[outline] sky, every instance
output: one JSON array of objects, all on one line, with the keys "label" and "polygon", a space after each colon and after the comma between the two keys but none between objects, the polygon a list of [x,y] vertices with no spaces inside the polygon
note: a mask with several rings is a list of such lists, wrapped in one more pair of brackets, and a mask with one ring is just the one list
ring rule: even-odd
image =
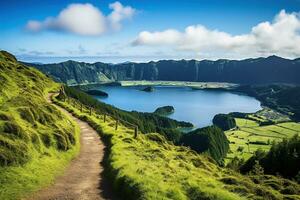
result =
[{"label": "sky", "polygon": [[300,56],[300,0],[186,0],[182,1],[160,0],[121,0],[117,1],[100,0],[78,1],[60,0],[29,0],[23,1],[11,0],[9,1],[0,1],[0,49],[13,53],[20,60],[30,62],[39,62],[46,63],[59,62],[71,59],[80,61],[93,62],[97,61],[115,63],[130,61],[139,62],[147,62],[152,60],[171,59],[195,59],[199,60],[208,59],[214,60],[219,59],[241,59],[253,57],[265,57],[273,55],[294,59]]}]

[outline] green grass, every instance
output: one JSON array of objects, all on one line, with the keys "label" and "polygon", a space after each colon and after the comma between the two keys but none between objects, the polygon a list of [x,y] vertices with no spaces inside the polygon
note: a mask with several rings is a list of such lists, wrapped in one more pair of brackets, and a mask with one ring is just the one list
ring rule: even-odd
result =
[{"label": "green grass", "polygon": [[1,50],[0,55],[0,153],[0,199],[19,199],[49,184],[54,180],[56,176],[62,173],[70,160],[78,153],[79,147],[79,130],[77,126],[72,120],[46,101],[46,96],[49,91],[57,90],[60,85],[56,83],[35,69],[27,67],[17,62],[13,56]]},{"label": "green grass", "polygon": [[56,103],[64,107],[79,118],[86,121],[100,133],[102,139],[108,147],[108,157],[106,161],[106,173],[112,182],[114,189],[121,194],[122,198],[127,199],[171,199],[173,200],[186,199],[198,200],[205,199],[282,199],[288,197],[292,199],[299,199],[298,195],[288,195],[281,192],[288,187],[292,187],[296,191],[300,191],[299,185],[287,180],[272,176],[245,176],[226,168],[222,168],[215,164],[213,160],[205,155],[200,155],[186,147],[176,146],[169,142],[162,136],[156,133],[140,134],[136,140],[133,136],[133,129],[120,124],[118,130],[115,130],[115,120],[109,117],[105,123],[102,115],[95,115],[90,116],[88,110],[84,109],[82,113],[76,108],[66,102],[56,101]]},{"label": "green grass", "polygon": [[[225,133],[230,142],[230,152],[227,156],[227,161],[235,156],[246,159],[250,158],[257,149],[261,149],[267,151],[270,149],[273,141],[282,141],[283,138],[289,138],[295,135],[300,133],[300,124],[295,122],[288,122],[278,123],[273,125],[259,126],[259,122],[253,120],[240,118],[235,118],[238,129],[226,131]],[[238,147],[243,147],[243,151],[237,151]],[[258,142],[266,144],[253,144]]]}]

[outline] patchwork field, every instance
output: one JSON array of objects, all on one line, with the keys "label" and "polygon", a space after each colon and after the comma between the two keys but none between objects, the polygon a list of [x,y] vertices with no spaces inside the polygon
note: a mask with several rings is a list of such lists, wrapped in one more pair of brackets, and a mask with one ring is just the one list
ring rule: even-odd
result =
[{"label": "patchwork field", "polygon": [[300,123],[290,122],[286,122],[278,123],[271,125],[260,126],[258,121],[253,120],[249,119],[239,118],[235,118],[236,123],[238,128],[231,130],[225,132],[230,142],[230,151],[227,157],[227,162],[234,157],[237,156],[237,157],[247,159],[252,156],[253,152],[255,152],[259,148],[263,150],[268,151],[274,141],[280,141],[284,138],[289,138],[295,135],[300,133]]}]

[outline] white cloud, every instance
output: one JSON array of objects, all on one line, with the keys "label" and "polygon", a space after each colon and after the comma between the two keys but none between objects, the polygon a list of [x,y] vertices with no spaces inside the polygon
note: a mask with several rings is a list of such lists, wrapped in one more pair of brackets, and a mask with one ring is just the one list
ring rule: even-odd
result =
[{"label": "white cloud", "polygon": [[166,45],[164,44],[170,45],[178,43],[181,39],[182,38],[182,34],[176,30],[170,29],[162,32],[152,32],[144,31],[140,33],[138,37],[133,43],[135,45]]},{"label": "white cloud", "polygon": [[175,50],[186,51],[190,51],[199,54],[220,55],[224,57],[230,57],[230,55],[239,55],[239,57],[260,56],[264,56],[272,54],[288,57],[300,57],[300,18],[298,13],[286,13],[284,9],[274,18],[273,22],[262,22],[252,28],[250,34],[232,35],[228,33],[217,30],[211,30],[202,25],[195,25],[189,26],[182,32],[173,29],[169,29],[161,32],[152,32],[144,31],[139,34],[137,38],[133,41],[133,45],[158,46],[156,45],[165,46],[169,46]]},{"label": "white cloud", "polygon": [[123,20],[131,18],[135,14],[135,9],[129,6],[123,6],[120,2],[116,2],[108,6],[113,10],[108,16],[104,16],[102,12],[98,8],[93,5],[88,3],[84,4],[71,4],[61,11],[58,16],[54,17],[48,17],[43,21],[29,20],[26,26],[26,29],[32,32],[39,32],[45,30],[51,30],[68,32],[80,35],[93,36],[100,35],[108,31],[113,30],[119,30],[121,27],[121,23]]},{"label": "white cloud", "polygon": [[125,19],[129,19],[133,16],[136,11],[136,10],[129,6],[125,6],[125,7],[119,2],[114,2],[116,3],[109,4],[109,8],[110,8],[113,10],[111,14],[108,17],[109,22],[110,20],[111,27],[115,30],[119,30],[121,27],[121,21]]}]

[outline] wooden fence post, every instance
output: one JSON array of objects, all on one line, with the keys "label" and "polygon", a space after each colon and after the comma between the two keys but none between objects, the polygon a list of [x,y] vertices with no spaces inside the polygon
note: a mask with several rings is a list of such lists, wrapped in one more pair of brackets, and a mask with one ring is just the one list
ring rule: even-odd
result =
[{"label": "wooden fence post", "polygon": [[117,130],[118,129],[118,125],[119,121],[117,118],[116,123],[115,130]]},{"label": "wooden fence post", "polygon": [[80,111],[83,112],[83,105],[84,104],[80,103],[81,107],[80,106]]},{"label": "wooden fence post", "polygon": [[104,122],[106,122],[106,114],[104,114]]},{"label": "wooden fence post", "polygon": [[137,138],[138,134],[138,126],[136,126],[134,130],[134,138]]},{"label": "wooden fence post", "polygon": [[92,107],[90,107],[90,112],[89,113],[91,117],[92,114]]},{"label": "wooden fence post", "polygon": [[249,138],[247,143],[248,149],[248,153],[250,153],[250,149],[249,144],[250,146],[249,141],[250,143]]}]

